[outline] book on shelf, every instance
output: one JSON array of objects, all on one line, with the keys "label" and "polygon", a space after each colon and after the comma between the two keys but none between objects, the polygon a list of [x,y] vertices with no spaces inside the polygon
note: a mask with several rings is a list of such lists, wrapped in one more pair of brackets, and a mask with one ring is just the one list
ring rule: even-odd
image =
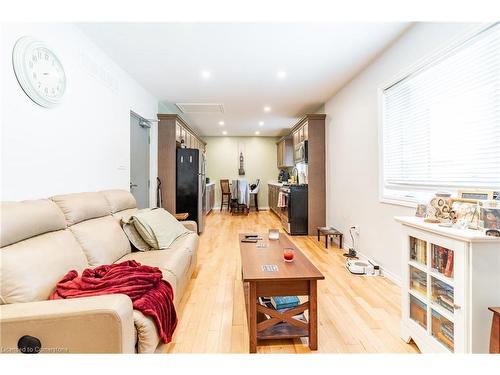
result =
[{"label": "book on shelf", "polygon": [[437,303],[441,306],[445,308],[447,310],[453,313],[454,312],[454,308],[453,299],[448,297],[447,295],[438,295],[437,299]]},{"label": "book on shelf", "polygon": [[[272,302],[272,297],[259,297],[258,299],[260,304],[269,308],[277,311],[281,313],[283,313],[295,307],[295,306],[287,308],[277,309],[275,307]],[[300,313],[298,314],[293,316],[294,319],[300,320],[306,323],[307,323],[307,320],[304,313]],[[270,319],[272,317],[267,314],[263,314],[267,317],[266,318]]]},{"label": "book on shelf", "polygon": [[444,272],[445,276],[451,278],[453,274],[453,251],[447,250],[447,260]]},{"label": "book on shelf", "polygon": [[452,342],[453,342],[454,338],[454,328],[452,323],[443,322],[440,326],[440,331],[444,337],[445,337]]},{"label": "book on shelf", "polygon": [[432,265],[435,270],[440,273],[448,277],[453,277],[453,251],[442,247],[437,245],[434,245],[432,261]]},{"label": "book on shelf", "polygon": [[426,242],[422,240],[415,238],[412,237],[411,240],[410,251],[411,259],[423,264],[426,264],[427,251],[426,248]]},{"label": "book on shelf", "polygon": [[284,309],[291,308],[298,306],[300,302],[299,298],[296,296],[273,296],[275,297],[271,297],[271,302],[274,307],[276,310],[280,310]]}]

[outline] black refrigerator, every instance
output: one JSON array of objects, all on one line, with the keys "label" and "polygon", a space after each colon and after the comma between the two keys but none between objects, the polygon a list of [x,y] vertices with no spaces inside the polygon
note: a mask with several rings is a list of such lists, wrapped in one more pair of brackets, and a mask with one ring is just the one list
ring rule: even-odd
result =
[{"label": "black refrigerator", "polygon": [[197,222],[199,233],[203,232],[204,226],[204,206],[206,201],[205,196],[206,189],[205,172],[205,162],[204,155],[198,149],[182,148],[178,148],[176,152],[176,213],[189,213],[188,220],[192,220]]}]

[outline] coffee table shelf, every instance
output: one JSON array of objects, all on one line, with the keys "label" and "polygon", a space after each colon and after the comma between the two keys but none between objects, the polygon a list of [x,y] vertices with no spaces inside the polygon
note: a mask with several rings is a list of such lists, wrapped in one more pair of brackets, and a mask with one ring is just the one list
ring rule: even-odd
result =
[{"label": "coffee table shelf", "polygon": [[309,330],[307,329],[297,327],[289,323],[283,322],[272,326],[262,331],[257,333],[257,339],[261,340],[278,339],[290,339],[304,337],[309,337]]}]

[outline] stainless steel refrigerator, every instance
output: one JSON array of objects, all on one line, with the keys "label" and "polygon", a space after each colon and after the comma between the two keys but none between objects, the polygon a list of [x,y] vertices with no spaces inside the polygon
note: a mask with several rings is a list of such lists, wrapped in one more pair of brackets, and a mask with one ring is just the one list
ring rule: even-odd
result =
[{"label": "stainless steel refrigerator", "polygon": [[204,155],[198,149],[178,148],[176,152],[176,213],[189,213],[188,220],[192,220],[197,222],[199,233],[203,232],[204,226],[204,214],[206,201],[205,197],[206,191],[205,168],[205,162]]}]

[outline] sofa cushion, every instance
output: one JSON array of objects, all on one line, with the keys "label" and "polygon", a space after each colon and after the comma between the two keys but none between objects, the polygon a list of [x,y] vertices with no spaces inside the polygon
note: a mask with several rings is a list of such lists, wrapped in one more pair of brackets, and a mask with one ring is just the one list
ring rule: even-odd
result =
[{"label": "sofa cushion", "polygon": [[159,344],[160,340],[156,326],[152,318],[146,316],[141,312],[137,310],[133,310],[134,325],[137,333],[137,353],[153,353]]},{"label": "sofa cushion", "polygon": [[62,212],[56,204],[50,200],[46,199],[38,200],[16,202],[2,202],[0,207],[1,213],[0,240],[0,248],[41,234],[66,228],[65,218]]},{"label": "sofa cushion", "polygon": [[135,227],[143,239],[154,249],[168,249],[176,239],[189,232],[177,219],[165,210],[160,208],[149,211],[140,211],[132,216],[132,220]]},{"label": "sofa cushion", "polygon": [[115,263],[117,263],[130,260],[134,260],[142,264],[154,267],[158,267],[162,272],[162,276],[163,280],[168,281],[171,285],[174,291],[174,298],[175,300],[177,285],[177,280],[176,276],[172,271],[166,268],[160,266],[164,264],[163,259],[159,253],[168,250],[153,250],[155,251],[143,252],[136,252],[128,254],[117,260]]},{"label": "sofa cushion", "polygon": [[133,259],[142,264],[157,267],[162,271],[163,279],[170,282],[174,291],[174,304],[178,306],[187,285],[190,279],[192,271],[196,261],[196,252],[198,245],[198,234],[191,233],[180,238],[174,242],[172,248],[163,250],[155,250],[144,252],[136,252],[126,255],[116,262],[120,262]]},{"label": "sofa cushion", "polygon": [[95,266],[114,263],[118,259],[131,252],[130,244],[124,232],[116,220],[111,215],[99,218],[85,221],[74,225],[69,228],[81,246],[91,266]]},{"label": "sofa cushion", "polygon": [[172,248],[174,249],[154,250],[146,252],[139,252],[127,255],[119,260],[122,261],[133,259],[142,264],[157,267],[164,273],[171,273],[178,279],[184,277],[188,272],[191,262],[192,254],[180,248]]},{"label": "sofa cushion", "polygon": [[102,217],[111,214],[111,209],[108,202],[102,193],[96,192],[88,192],[84,193],[79,193],[55,196],[51,198],[60,208],[64,214],[68,225],[69,226],[79,223],[86,220]]},{"label": "sofa cushion", "polygon": [[80,272],[88,266],[86,258],[82,249],[68,228],[66,229],[33,237],[2,248],[1,252],[0,277],[0,299],[2,303],[18,303],[45,300],[49,297],[56,285],[67,272],[73,269]]},{"label": "sofa cushion", "polygon": [[128,209],[136,208],[136,201],[133,195],[129,191],[125,190],[120,190],[117,189],[113,190],[106,190],[101,192],[104,196],[108,203],[112,213],[114,213]]}]

